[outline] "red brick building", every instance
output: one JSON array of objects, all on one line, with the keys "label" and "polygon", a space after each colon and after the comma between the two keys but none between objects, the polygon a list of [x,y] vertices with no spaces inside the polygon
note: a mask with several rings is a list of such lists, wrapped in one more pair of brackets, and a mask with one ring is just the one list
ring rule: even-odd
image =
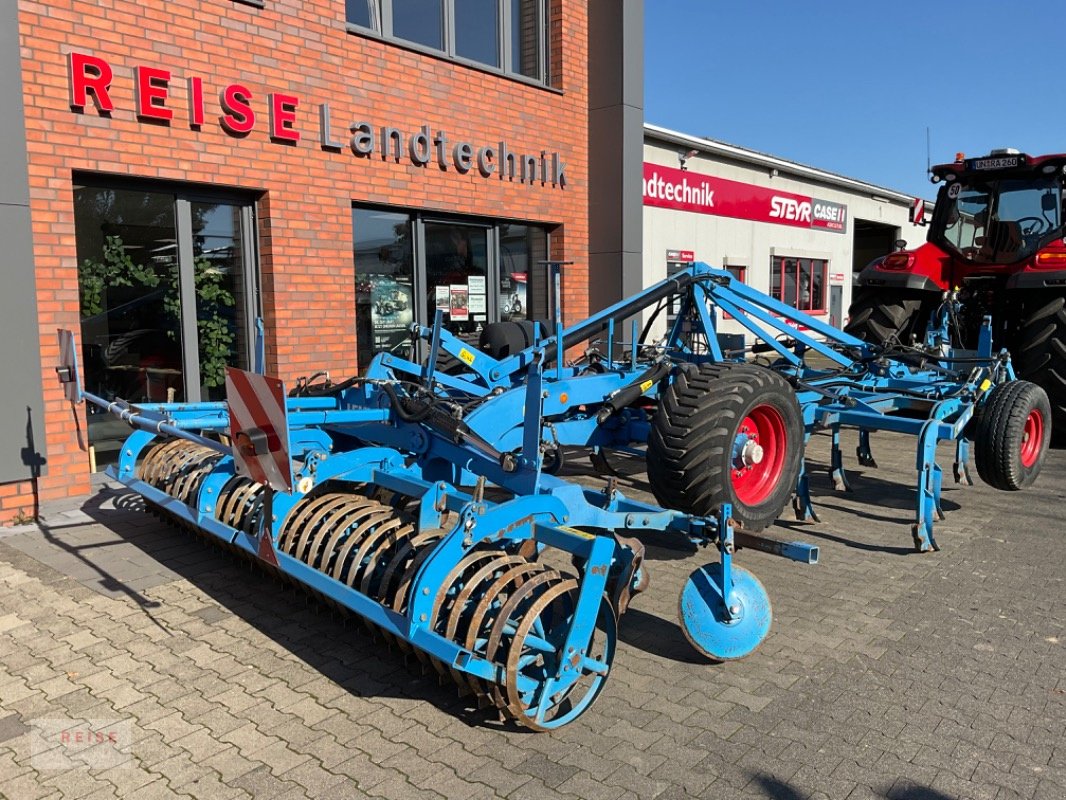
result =
[{"label": "red brick building", "polygon": [[9,384],[1,395],[11,420],[0,425],[0,523],[34,511],[35,503],[88,492],[91,470],[108,464],[126,432],[107,415],[72,411],[54,376],[57,327],[78,330],[86,389],[135,401],[219,399],[224,365],[252,366],[258,318],[263,320],[266,371],[290,380],[322,369],[346,378],[377,349],[404,349],[411,321],[428,323],[439,307],[449,325],[473,336],[484,322],[544,314],[547,298],[542,260],[575,261],[565,272],[564,301],[570,320],[587,314],[589,291],[589,4],[581,0],[117,0],[17,0],[17,25],[5,18],[0,102],[13,111],[0,126],[9,153],[2,168],[15,176],[0,201],[6,272],[16,276],[1,303]]}]

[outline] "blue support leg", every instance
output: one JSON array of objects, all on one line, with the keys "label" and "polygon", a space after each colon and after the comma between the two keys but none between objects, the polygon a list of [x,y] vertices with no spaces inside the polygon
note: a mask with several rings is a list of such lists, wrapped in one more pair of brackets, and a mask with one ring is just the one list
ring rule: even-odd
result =
[{"label": "blue support leg", "polygon": [[835,491],[852,491],[847,479],[843,465],[842,450],[840,444],[840,429],[838,425],[833,425],[831,428],[832,439],[831,460],[831,477]]},{"label": "blue support leg", "polygon": [[874,468],[878,467],[873,455],[870,442],[870,433],[869,429],[859,428],[859,442],[856,451],[858,461],[860,465]]},{"label": "blue support leg", "polygon": [[968,486],[974,485],[969,469],[968,463],[969,455],[969,440],[963,437],[958,439],[956,443],[956,455],[953,467],[953,474],[955,483]]},{"label": "blue support leg", "polygon": [[801,521],[812,520],[816,522],[821,522],[814,508],[810,493],[809,478],[806,468],[805,459],[801,459],[795,492],[792,500],[793,508],[797,520]]},{"label": "blue support leg", "polygon": [[930,420],[923,427],[919,440],[917,469],[918,476],[916,520],[912,529],[915,547],[920,552],[939,549],[933,533],[934,519],[944,519],[941,503],[942,471],[936,460],[937,431],[938,420]]}]

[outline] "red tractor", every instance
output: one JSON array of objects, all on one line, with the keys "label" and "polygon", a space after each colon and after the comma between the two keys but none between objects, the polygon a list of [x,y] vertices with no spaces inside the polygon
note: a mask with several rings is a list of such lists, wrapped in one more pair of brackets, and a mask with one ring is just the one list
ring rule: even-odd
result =
[{"label": "red tractor", "polygon": [[979,158],[967,159],[960,154],[955,162],[932,167],[932,181],[943,184],[939,191],[926,243],[909,251],[904,246],[861,271],[846,331],[871,343],[906,347],[921,339],[930,316],[942,303],[946,293],[957,289],[958,311],[953,320],[954,345],[973,348],[984,316],[990,314],[994,324],[994,344],[1009,349],[1018,375],[1044,387],[1051,401],[1053,422],[1059,443],[1066,441],[1066,242],[1064,238],[1063,188],[1066,154],[1034,157],[1006,148]]}]

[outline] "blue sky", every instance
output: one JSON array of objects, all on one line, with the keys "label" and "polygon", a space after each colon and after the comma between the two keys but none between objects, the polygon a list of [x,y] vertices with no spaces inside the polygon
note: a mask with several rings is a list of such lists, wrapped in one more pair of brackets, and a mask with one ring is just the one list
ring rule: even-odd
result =
[{"label": "blue sky", "polygon": [[927,0],[923,3],[757,0],[736,3],[719,0],[645,0],[645,121],[676,130],[729,142],[930,199],[936,191],[926,178],[926,126],[930,129],[932,164],[951,161],[959,150],[972,157],[1007,145],[1034,154],[1066,152],[1066,95],[1063,91],[1066,4],[1060,0],[974,0],[970,2]]}]

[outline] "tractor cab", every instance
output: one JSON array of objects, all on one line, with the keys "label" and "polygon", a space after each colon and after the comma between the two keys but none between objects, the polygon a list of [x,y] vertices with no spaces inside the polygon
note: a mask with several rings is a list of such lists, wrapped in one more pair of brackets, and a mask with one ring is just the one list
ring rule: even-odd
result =
[{"label": "tractor cab", "polygon": [[1015,265],[1032,259],[1044,248],[1063,237],[1063,179],[1066,155],[1032,157],[1012,149],[1003,149],[979,158],[966,159],[961,156],[951,164],[939,165],[932,169],[932,180],[945,182],[938,195],[928,240],[954,259],[965,262],[959,265],[967,272],[983,267]]}]

